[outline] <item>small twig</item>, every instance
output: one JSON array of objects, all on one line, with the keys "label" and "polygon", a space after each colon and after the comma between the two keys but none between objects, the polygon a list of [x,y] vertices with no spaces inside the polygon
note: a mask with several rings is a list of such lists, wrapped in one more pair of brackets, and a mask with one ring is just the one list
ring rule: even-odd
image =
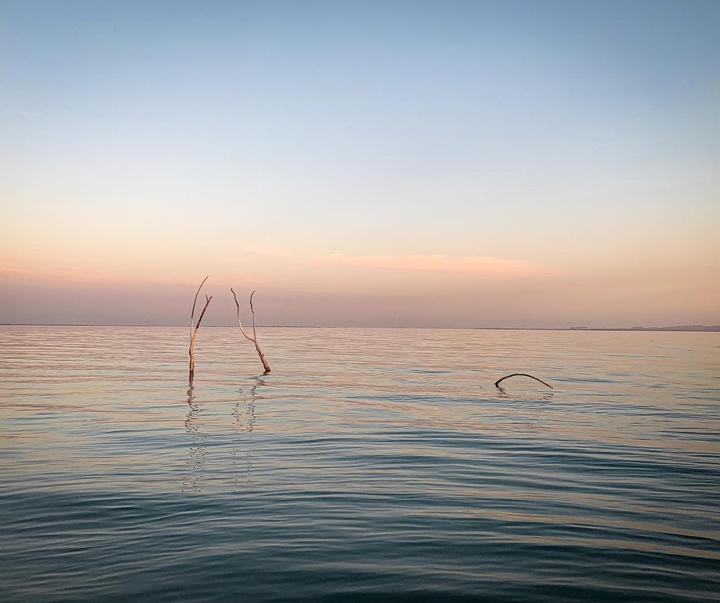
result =
[{"label": "small twig", "polygon": [[499,379],[495,382],[495,386],[499,388],[499,384],[506,379],[517,376],[523,376],[528,377],[537,381],[541,383],[551,389],[555,389],[553,387],[544,381],[532,375],[524,373],[514,373],[505,376]]},{"label": "small twig", "polygon": [[240,307],[234,290],[231,287],[231,291],[233,295],[237,310],[237,318],[239,326],[244,337],[253,343],[264,368],[264,374],[269,374],[271,370],[257,341],[255,317],[253,302],[253,298],[255,291],[252,292],[250,296],[250,307],[252,315],[252,326],[253,336],[251,337],[245,330],[241,322]]}]

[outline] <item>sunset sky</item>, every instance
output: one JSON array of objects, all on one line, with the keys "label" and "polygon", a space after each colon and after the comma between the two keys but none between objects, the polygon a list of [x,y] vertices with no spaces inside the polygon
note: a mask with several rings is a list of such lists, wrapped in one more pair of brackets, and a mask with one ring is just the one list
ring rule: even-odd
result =
[{"label": "sunset sky", "polygon": [[187,324],[196,287],[207,274],[206,292],[214,296],[206,324],[235,324],[231,286],[245,299],[254,289],[259,324],[335,326],[538,327],[720,324],[720,3],[716,0],[564,0],[206,1],[0,0],[0,323]]}]

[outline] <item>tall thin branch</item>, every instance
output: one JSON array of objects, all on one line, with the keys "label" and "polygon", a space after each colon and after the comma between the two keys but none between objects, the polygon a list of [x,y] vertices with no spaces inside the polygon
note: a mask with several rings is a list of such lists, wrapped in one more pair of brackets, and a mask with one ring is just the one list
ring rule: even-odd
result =
[{"label": "tall thin branch", "polygon": [[207,275],[200,285],[195,295],[191,315],[191,328],[189,350],[189,386],[192,387],[194,376],[195,363],[194,362],[194,345],[201,322],[212,299],[212,296],[208,297],[206,294],[206,302],[196,324],[193,327],[194,314],[198,296],[203,285],[208,277]]},{"label": "tall thin branch", "polygon": [[255,291],[252,292],[250,296],[250,306],[252,317],[252,328],[253,336],[251,337],[245,330],[242,324],[240,312],[240,307],[234,290],[231,287],[231,289],[237,310],[237,318],[239,326],[244,337],[253,343],[264,368],[264,374],[269,374],[271,370],[259,345],[257,339],[255,317],[253,302],[253,298]]},{"label": "tall thin branch", "polygon": [[541,383],[551,389],[555,389],[551,385],[540,379],[529,374],[523,373],[514,373],[505,376],[499,379],[495,383],[495,387],[500,387],[500,383],[506,379],[517,376],[521,376],[528,377],[537,381]]}]

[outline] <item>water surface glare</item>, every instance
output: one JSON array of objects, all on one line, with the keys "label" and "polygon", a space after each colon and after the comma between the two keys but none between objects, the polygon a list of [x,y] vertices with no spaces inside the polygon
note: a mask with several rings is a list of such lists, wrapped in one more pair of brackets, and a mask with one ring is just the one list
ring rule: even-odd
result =
[{"label": "water surface glare", "polygon": [[[187,389],[188,329],[141,327],[57,327],[3,326],[0,360],[3,400],[0,410],[0,599],[6,602],[91,601],[464,601],[719,601],[720,586],[720,335],[713,333],[261,328],[258,335],[273,372],[265,376],[254,349],[235,328],[201,328],[197,340],[194,388]],[[519,376],[494,387],[495,379],[512,372],[528,372],[549,382],[555,390]]]}]

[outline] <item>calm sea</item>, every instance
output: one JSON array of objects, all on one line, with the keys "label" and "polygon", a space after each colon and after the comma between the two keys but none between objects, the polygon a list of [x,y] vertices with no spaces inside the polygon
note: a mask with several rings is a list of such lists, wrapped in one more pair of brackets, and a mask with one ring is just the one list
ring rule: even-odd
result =
[{"label": "calm sea", "polygon": [[[201,328],[198,335],[194,389],[187,391],[187,329],[138,327],[50,327],[0,326],[0,600],[6,602],[113,601],[720,601],[720,334],[702,333],[262,328],[258,335],[273,372],[265,377],[253,347],[236,328]],[[511,372],[529,372],[553,385],[553,391],[523,376],[507,380],[499,390],[493,381]]]}]

